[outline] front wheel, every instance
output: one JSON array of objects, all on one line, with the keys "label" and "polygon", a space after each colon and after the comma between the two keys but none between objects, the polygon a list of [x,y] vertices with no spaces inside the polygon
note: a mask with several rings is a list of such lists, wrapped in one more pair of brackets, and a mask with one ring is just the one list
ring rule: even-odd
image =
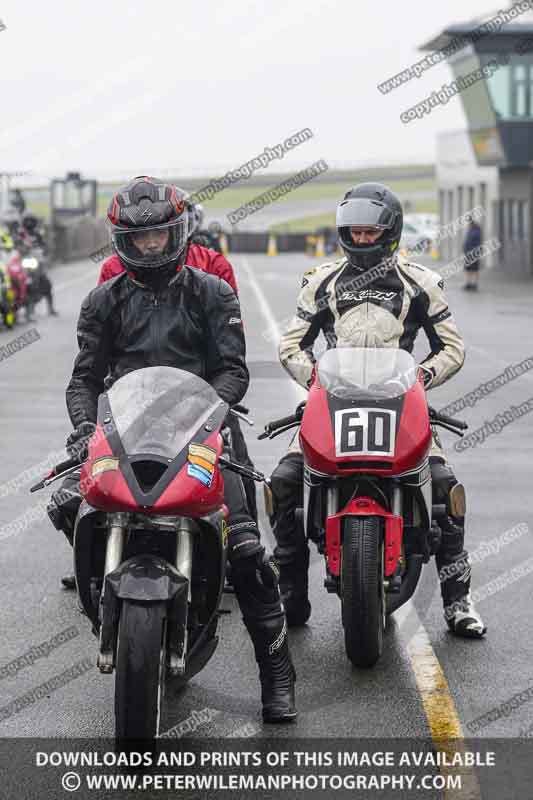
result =
[{"label": "front wheel", "polygon": [[345,647],[348,658],[355,666],[367,668],[374,665],[382,654],[385,622],[383,527],[382,520],[378,517],[353,517],[346,520],[342,546],[341,585],[342,618],[344,627]]},{"label": "front wheel", "polygon": [[164,689],[166,662],[166,605],[161,603],[147,604],[123,601],[118,628],[115,691],[116,739],[153,739],[158,737]]}]

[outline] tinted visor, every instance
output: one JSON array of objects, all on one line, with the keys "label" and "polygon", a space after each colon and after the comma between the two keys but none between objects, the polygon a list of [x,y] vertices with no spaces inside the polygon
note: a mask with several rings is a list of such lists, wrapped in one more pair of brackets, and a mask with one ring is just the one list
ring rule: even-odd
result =
[{"label": "tinted visor", "polygon": [[183,214],[178,220],[154,226],[121,231],[115,230],[112,236],[115,247],[119,256],[130,265],[138,267],[156,269],[177,260],[187,245],[189,231],[188,216]]},{"label": "tinted visor", "polygon": [[337,228],[350,226],[373,227],[381,229],[388,229],[393,227],[395,219],[395,213],[388,208],[385,204],[375,200],[364,198],[356,198],[346,200],[340,203],[337,209],[336,222]]}]

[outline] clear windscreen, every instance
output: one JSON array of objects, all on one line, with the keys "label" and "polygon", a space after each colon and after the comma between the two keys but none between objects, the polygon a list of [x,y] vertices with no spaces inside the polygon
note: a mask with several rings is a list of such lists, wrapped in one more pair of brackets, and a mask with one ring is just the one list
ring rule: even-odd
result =
[{"label": "clear windscreen", "polygon": [[347,348],[330,348],[319,359],[317,367],[319,381],[328,393],[340,398],[349,399],[363,395],[378,398],[393,398],[401,396],[413,386],[417,379],[417,365],[412,356],[404,350],[389,348]]},{"label": "clear windscreen", "polygon": [[172,459],[190,442],[196,432],[223,402],[214,389],[201,378],[185,371],[169,367],[150,367],[130,372],[116,382],[107,393],[111,409],[114,425],[127,455],[150,454]]}]

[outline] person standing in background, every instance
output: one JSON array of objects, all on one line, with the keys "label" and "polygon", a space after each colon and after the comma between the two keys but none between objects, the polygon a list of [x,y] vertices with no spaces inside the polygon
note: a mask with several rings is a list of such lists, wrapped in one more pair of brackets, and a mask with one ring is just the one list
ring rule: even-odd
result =
[{"label": "person standing in background", "polygon": [[470,222],[464,242],[463,249],[465,260],[465,283],[462,289],[469,290],[477,290],[478,286],[480,263],[479,254],[479,250],[482,240],[482,235],[481,228],[474,218],[470,217]]},{"label": "person standing in background", "polygon": [[23,215],[26,209],[26,202],[22,193],[20,189],[17,188],[12,191],[11,202],[12,206],[16,209],[21,216]]}]

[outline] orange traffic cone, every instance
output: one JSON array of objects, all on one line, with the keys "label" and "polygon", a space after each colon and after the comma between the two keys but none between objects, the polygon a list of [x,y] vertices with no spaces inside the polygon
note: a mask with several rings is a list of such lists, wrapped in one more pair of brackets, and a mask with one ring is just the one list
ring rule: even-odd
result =
[{"label": "orange traffic cone", "polygon": [[317,242],[316,246],[315,257],[320,258],[325,258],[325,244],[324,237],[325,236],[321,235],[317,237]]},{"label": "orange traffic cone", "polygon": [[269,256],[278,256],[278,250],[277,245],[276,238],[274,234],[270,234],[268,239],[267,254]]}]

